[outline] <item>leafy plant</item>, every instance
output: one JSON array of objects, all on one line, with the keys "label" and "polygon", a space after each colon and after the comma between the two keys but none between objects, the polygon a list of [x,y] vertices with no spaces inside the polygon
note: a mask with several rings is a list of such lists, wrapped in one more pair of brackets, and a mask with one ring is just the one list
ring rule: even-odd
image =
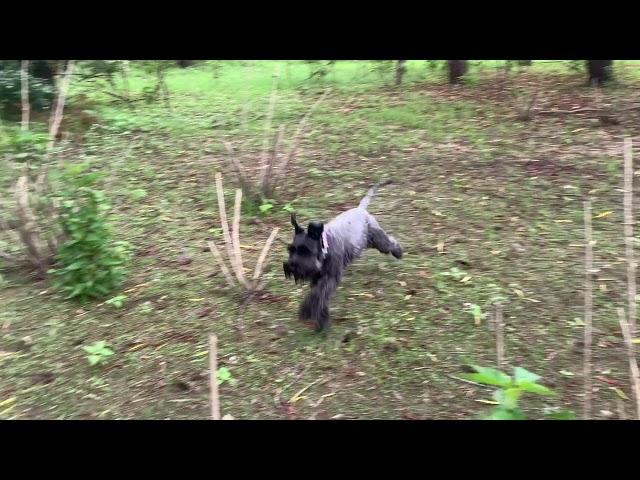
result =
[{"label": "leafy plant", "polygon": [[119,309],[120,307],[121,309],[127,297],[126,295],[118,295],[106,301],[105,303]]},{"label": "leafy plant", "polygon": [[449,271],[442,272],[439,274],[446,277],[450,277],[456,280],[461,280],[466,274],[465,272],[461,270],[456,267],[452,267]]},{"label": "leafy plant", "polygon": [[393,71],[393,66],[394,62],[391,60],[377,60],[372,62],[371,67],[371,71],[378,75],[382,79],[390,76]]},{"label": "leafy plant", "polygon": [[216,376],[218,385],[222,385],[223,383],[228,382],[232,384],[236,382],[235,381],[232,377],[231,372],[226,367],[222,367],[217,370],[217,372]]},{"label": "leafy plant", "polygon": [[334,60],[323,61],[319,60],[307,60],[304,62],[310,66],[310,72],[309,79],[317,78],[322,79],[326,76],[333,71],[336,61]]},{"label": "leafy plant", "polygon": [[282,211],[284,211],[288,213],[290,213],[294,211],[294,208],[291,203],[287,203],[282,207]]},{"label": "leafy plant", "polygon": [[569,70],[573,72],[580,73],[584,72],[585,70],[585,66],[584,61],[580,60],[570,60],[567,65]]},{"label": "leafy plant", "polygon": [[56,254],[56,266],[49,271],[56,277],[55,285],[68,294],[66,299],[76,299],[83,303],[92,298],[102,298],[118,288],[125,276],[124,268],[128,260],[128,244],[124,242],[112,241],[107,213],[110,208],[102,192],[94,189],[99,174],[86,171],[86,165],[76,165],[68,169],[64,178],[68,187],[62,192],[60,217],[61,225],[67,238]]},{"label": "leafy plant", "polygon": [[45,133],[40,133],[30,130],[24,131],[17,128],[14,129],[4,128],[0,137],[0,152],[8,153],[14,160],[21,162],[32,160],[36,161],[42,159],[46,151],[46,146],[49,136]]},{"label": "leafy plant", "polygon": [[[473,365],[474,373],[464,374],[460,377],[481,384],[502,387],[495,391],[493,397],[497,406],[486,415],[483,419],[496,420],[522,420],[527,419],[519,406],[519,400],[524,393],[531,393],[546,396],[556,395],[552,390],[538,383],[541,377],[521,367],[515,367],[513,377],[496,369]],[[567,411],[549,413],[548,417],[552,419],[570,419],[574,413]]]},{"label": "leafy plant", "polygon": [[147,194],[146,190],[142,189],[135,189],[130,192],[129,196],[133,201],[137,201],[142,199],[146,197],[148,195]]},{"label": "leafy plant", "polygon": [[479,325],[484,317],[485,316],[480,306],[476,304],[468,304],[467,308],[468,308],[469,312],[473,315],[475,324]]},{"label": "leafy plant", "polygon": [[107,347],[105,341],[98,341],[91,345],[83,347],[83,350],[88,353],[87,359],[91,366],[105,363],[109,357],[115,353],[111,349]]},{"label": "leafy plant", "polygon": [[273,204],[267,201],[263,201],[263,202],[259,207],[260,212],[263,214],[267,214],[274,206]]}]

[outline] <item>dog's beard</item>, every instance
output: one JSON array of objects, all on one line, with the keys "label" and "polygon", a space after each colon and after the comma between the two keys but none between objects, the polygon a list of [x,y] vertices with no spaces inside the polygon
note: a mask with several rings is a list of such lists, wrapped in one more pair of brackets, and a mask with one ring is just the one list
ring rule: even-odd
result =
[{"label": "dog's beard", "polygon": [[284,272],[287,279],[293,278],[296,284],[304,284],[308,282],[312,282],[316,280],[321,276],[321,272],[319,271],[309,274],[305,273],[305,274],[293,271],[286,262],[283,265]]}]

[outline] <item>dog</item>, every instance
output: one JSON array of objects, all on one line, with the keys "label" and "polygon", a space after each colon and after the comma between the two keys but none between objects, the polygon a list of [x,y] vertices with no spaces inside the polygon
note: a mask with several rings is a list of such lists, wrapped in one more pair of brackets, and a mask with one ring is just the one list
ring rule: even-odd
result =
[{"label": "dog", "polygon": [[390,184],[392,180],[386,180],[371,187],[357,206],[339,215],[326,224],[321,222],[310,222],[306,230],[298,224],[295,213],[291,214],[291,222],[294,228],[293,242],[288,246],[289,258],[283,264],[285,278],[293,277],[296,283],[310,282],[310,290],[299,308],[299,319],[304,322],[311,321],[317,331],[324,331],[330,323],[329,301],[340,283],[344,270],[368,248],[374,248],[384,254],[390,254],[400,260],[404,254],[401,245],[381,228],[376,219],[367,210],[370,201],[376,195],[378,188]]}]

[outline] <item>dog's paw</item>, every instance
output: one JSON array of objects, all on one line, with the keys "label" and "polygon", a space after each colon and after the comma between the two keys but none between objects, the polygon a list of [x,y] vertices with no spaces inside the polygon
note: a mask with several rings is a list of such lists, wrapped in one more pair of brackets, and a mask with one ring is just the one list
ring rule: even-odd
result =
[{"label": "dog's paw", "polygon": [[401,247],[398,245],[397,247],[392,250],[391,251],[392,255],[397,259],[402,259],[403,255],[403,251]]}]

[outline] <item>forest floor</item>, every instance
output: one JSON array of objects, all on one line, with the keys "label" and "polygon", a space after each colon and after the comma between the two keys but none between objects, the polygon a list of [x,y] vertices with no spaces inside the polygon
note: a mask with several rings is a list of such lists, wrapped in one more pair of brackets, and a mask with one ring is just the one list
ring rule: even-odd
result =
[{"label": "forest floor", "polygon": [[[506,372],[518,365],[538,374],[557,396],[522,400],[528,418],[543,418],[546,408],[581,411],[584,265],[583,199],[592,198],[595,261],[594,290],[594,415],[600,419],[634,414],[627,364],[615,309],[626,304],[626,265],[624,257],[622,203],[623,137],[639,139],[640,109],[619,112],[619,125],[602,125],[593,113],[539,114],[527,122],[517,121],[513,91],[537,93],[536,110],[568,110],[595,105],[593,90],[585,86],[584,75],[540,66],[509,73],[487,67],[462,87],[449,87],[442,72],[433,73],[417,62],[402,88],[392,88],[359,62],[342,62],[323,80],[307,80],[307,65],[283,61],[273,125],[287,124],[289,133],[326,86],[332,89],[314,114],[297,158],[265,214],[244,215],[241,233],[245,262],[251,267],[272,227],[281,229],[265,270],[265,291],[247,302],[241,292],[227,287],[205,243],[208,238],[222,242],[213,175],[223,171],[229,212],[237,183],[229,169],[222,142],[231,141],[246,163],[259,157],[273,70],[270,62],[224,62],[214,74],[210,64],[169,72],[170,107],[161,102],[128,107],[89,87],[77,86],[70,98],[67,129],[82,112],[93,117],[92,127],[73,138],[60,154],[69,163],[81,158],[105,173],[103,187],[115,213],[114,232],[136,248],[120,307],[98,302],[81,307],[66,300],[45,280],[36,282],[19,269],[3,267],[0,300],[0,410],[1,418],[94,419],[204,419],[208,417],[208,334],[218,334],[219,366],[228,368],[232,378],[220,386],[222,412],[238,419],[473,419],[488,409],[493,389],[460,381],[466,363],[495,367],[496,347],[492,304],[499,295],[503,302]],[[325,220],[357,204],[369,185],[386,176],[396,180],[371,202],[370,211],[405,248],[402,261],[369,251],[349,269],[332,304],[333,327],[325,334],[318,335],[296,321],[297,308],[306,288],[285,280],[281,267],[292,232],[288,211],[294,208],[300,221]],[[621,81],[603,91],[603,101],[623,108],[633,105],[640,93],[639,64],[627,63],[617,74]],[[104,366],[90,367],[82,347],[103,339],[116,352]],[[131,78],[132,91],[141,91],[148,83],[142,76]],[[479,306],[484,316],[478,325],[468,305]]]}]

